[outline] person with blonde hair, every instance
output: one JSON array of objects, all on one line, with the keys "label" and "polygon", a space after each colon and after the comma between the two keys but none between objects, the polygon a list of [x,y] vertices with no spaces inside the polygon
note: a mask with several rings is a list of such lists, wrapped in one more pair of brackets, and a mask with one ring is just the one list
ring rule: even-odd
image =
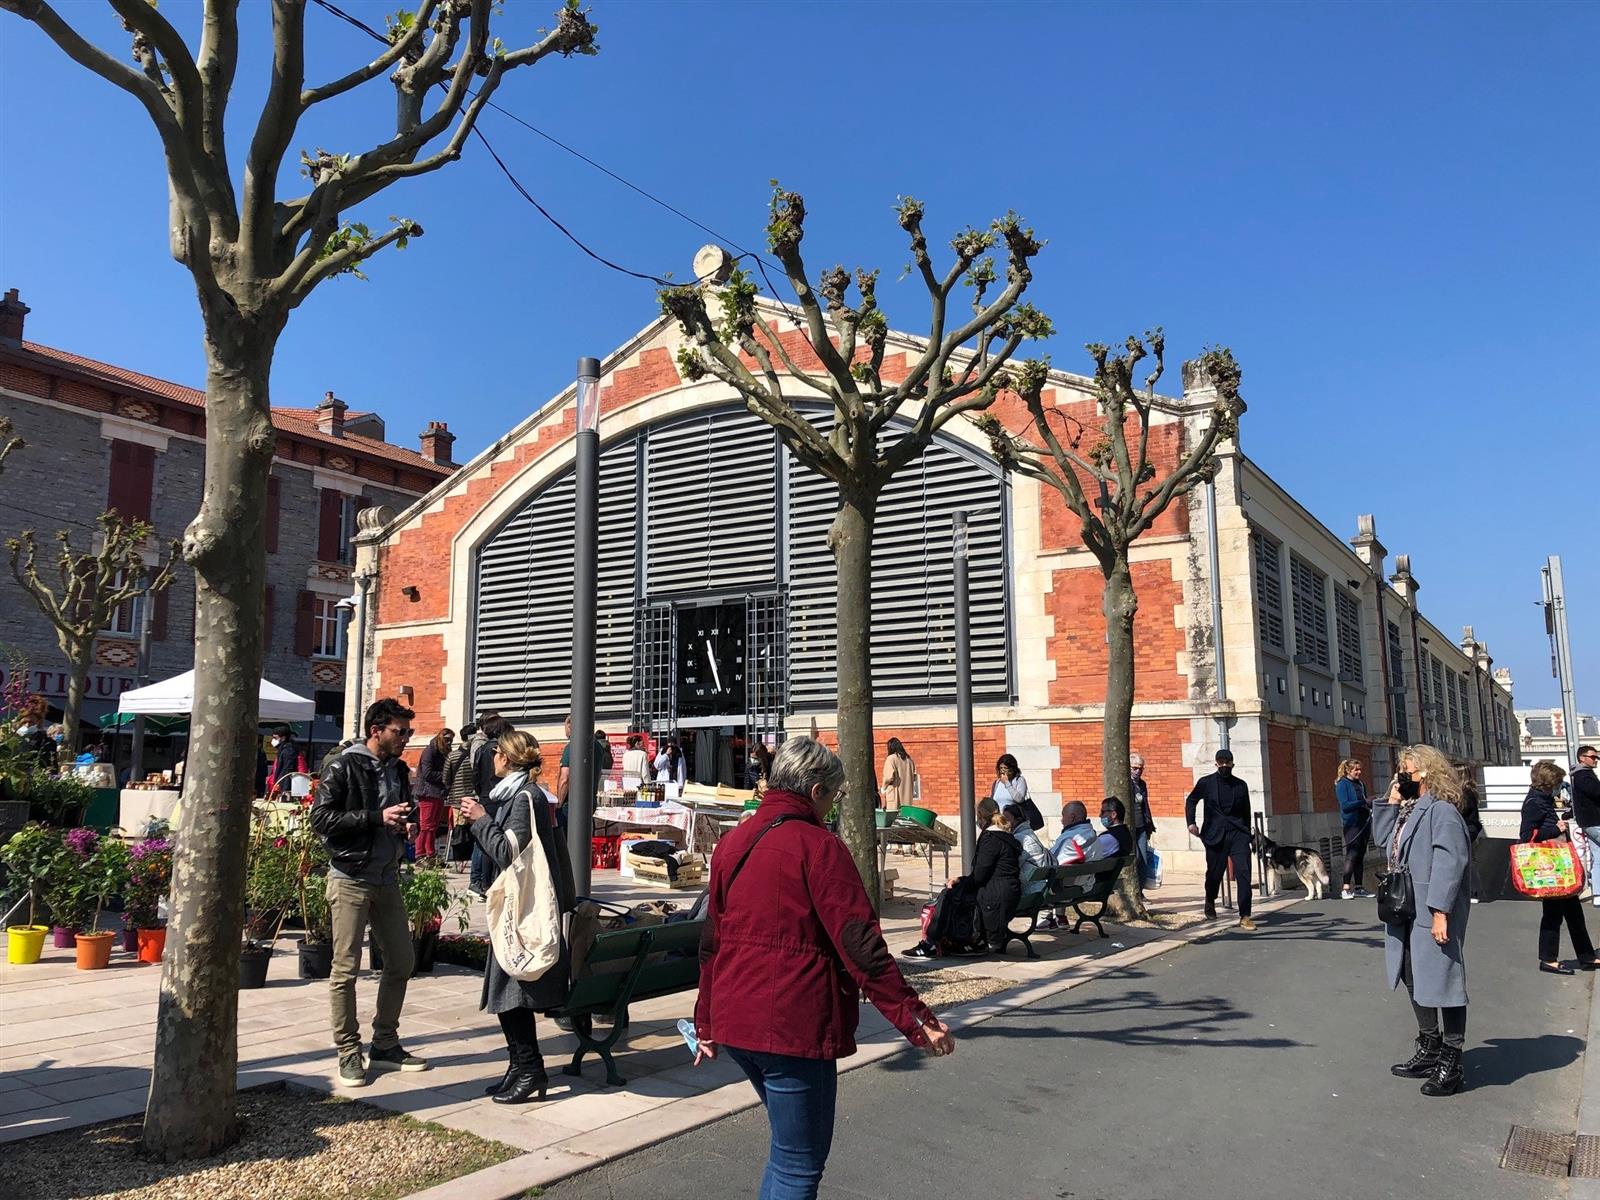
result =
[{"label": "person with blonde hair", "polygon": [[1409,871],[1415,912],[1407,919],[1385,923],[1385,954],[1388,984],[1392,990],[1404,981],[1419,1029],[1412,1058],[1390,1068],[1394,1076],[1423,1079],[1422,1095],[1447,1096],[1461,1090],[1464,1080],[1461,1064],[1465,1038],[1467,994],[1463,948],[1470,903],[1470,838],[1460,810],[1463,792],[1461,780],[1444,755],[1429,745],[1412,745],[1399,752],[1399,770],[1384,803],[1373,810],[1373,830],[1384,846],[1389,872]]},{"label": "person with blonde hair", "polygon": [[[565,839],[559,836],[547,796],[537,781],[543,764],[537,740],[525,731],[502,732],[493,745],[493,768],[498,779],[490,796],[496,803],[492,814],[476,796],[463,797],[460,811],[484,857],[488,885],[537,839],[555,885],[559,912],[570,912],[576,899]],[[544,1098],[548,1080],[536,1035],[535,1012],[558,1009],[565,1000],[570,970],[568,947],[563,943],[559,960],[538,980],[520,981],[507,973],[491,952],[486,961],[481,999],[481,1010],[497,1015],[507,1043],[509,1064],[502,1078],[486,1090],[495,1103],[511,1105]]]},{"label": "person with blonde hair", "polygon": [[[1572,976],[1573,970],[1559,962],[1560,928],[1565,921],[1581,970],[1595,970],[1600,967],[1592,941],[1587,931],[1580,896],[1543,898],[1539,935],[1539,971]],[[1567,776],[1565,770],[1550,759],[1542,759],[1533,764],[1530,773],[1530,787],[1521,811],[1520,841],[1527,842],[1570,840],[1570,822],[1561,816],[1554,797]]]},{"label": "person with blonde hair", "polygon": [[1370,841],[1372,807],[1362,783],[1363,766],[1358,760],[1347,758],[1338,764],[1335,790],[1342,823],[1345,854],[1341,900],[1370,896],[1363,886],[1364,862]]}]

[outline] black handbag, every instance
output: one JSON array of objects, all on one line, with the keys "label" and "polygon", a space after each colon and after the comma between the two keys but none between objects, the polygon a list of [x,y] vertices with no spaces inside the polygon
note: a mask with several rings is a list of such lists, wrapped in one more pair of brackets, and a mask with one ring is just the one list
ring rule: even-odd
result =
[{"label": "black handbag", "polygon": [[1397,822],[1393,848],[1389,857],[1390,870],[1377,878],[1377,915],[1384,924],[1400,926],[1410,924],[1416,918],[1416,904],[1414,886],[1410,871],[1404,863],[1397,861],[1399,841],[1402,828]]}]

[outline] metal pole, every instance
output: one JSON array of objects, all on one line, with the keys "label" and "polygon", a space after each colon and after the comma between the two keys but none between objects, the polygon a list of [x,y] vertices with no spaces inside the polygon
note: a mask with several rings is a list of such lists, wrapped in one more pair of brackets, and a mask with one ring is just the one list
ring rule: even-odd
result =
[{"label": "metal pole", "polygon": [[1546,604],[1547,629],[1552,639],[1553,663],[1560,688],[1568,766],[1569,770],[1576,766],[1576,753],[1579,737],[1577,710],[1573,682],[1573,671],[1568,633],[1562,566],[1559,556],[1551,555],[1543,569]]},{"label": "metal pole", "polygon": [[953,531],[954,617],[957,685],[958,767],[960,829],[963,874],[971,873],[976,845],[975,791],[973,737],[973,705],[971,683],[969,591],[968,580],[968,512],[963,510],[953,513]]},{"label": "metal pole", "polygon": [[579,359],[576,395],[576,494],[573,613],[570,773],[567,822],[570,857],[577,896],[590,895],[593,818],[596,791],[594,742],[595,647],[597,612],[598,498],[599,441],[598,434],[599,359],[587,357]]},{"label": "metal pole", "polygon": [[353,629],[356,638],[355,647],[354,677],[346,686],[354,688],[355,703],[350,736],[359,740],[363,739],[364,695],[365,613],[371,577],[368,573],[354,576],[358,591],[355,605],[350,609],[345,628],[347,643]]},{"label": "metal pole", "polygon": [[[1214,672],[1217,700],[1226,702],[1227,694],[1220,586],[1219,543],[1217,528],[1216,492],[1214,478],[1207,478],[1205,488],[1208,553],[1208,560],[1214,655]],[[1227,717],[1219,714],[1217,721],[1220,748],[1230,748],[1230,731]]]},{"label": "metal pole", "polygon": [[[143,596],[140,606],[141,614],[138,651],[137,674],[139,686],[144,686],[150,682],[149,670],[151,650],[153,613],[155,594],[147,591]],[[144,778],[142,769],[146,731],[146,717],[140,713],[134,719],[130,753],[130,782]],[[115,775],[115,755],[112,756],[113,774]]]}]

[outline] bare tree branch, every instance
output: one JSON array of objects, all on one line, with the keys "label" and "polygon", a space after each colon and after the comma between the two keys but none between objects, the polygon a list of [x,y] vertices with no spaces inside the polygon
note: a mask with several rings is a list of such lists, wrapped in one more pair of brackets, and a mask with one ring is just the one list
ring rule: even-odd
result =
[{"label": "bare tree branch", "polygon": [[273,0],[273,66],[271,83],[249,147],[245,168],[242,231],[247,268],[254,274],[271,274],[274,257],[274,203],[279,172],[302,113],[300,93],[304,78],[304,0]]},{"label": "bare tree branch", "polygon": [[305,90],[300,95],[299,106],[302,111],[327,100],[341,95],[378,76],[400,61],[407,59],[422,47],[425,34],[432,21],[440,0],[425,0],[419,8],[409,29],[400,37],[392,42],[387,50],[367,64],[329,83]]}]

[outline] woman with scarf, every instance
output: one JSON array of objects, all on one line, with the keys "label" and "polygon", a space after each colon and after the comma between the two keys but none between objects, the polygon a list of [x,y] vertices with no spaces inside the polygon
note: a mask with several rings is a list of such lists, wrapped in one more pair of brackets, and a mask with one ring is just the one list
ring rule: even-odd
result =
[{"label": "woman with scarf", "polygon": [[1463,1087],[1462,1059],[1468,1002],[1463,946],[1470,906],[1470,838],[1461,811],[1462,781],[1443,754],[1428,745],[1413,745],[1400,752],[1400,767],[1384,804],[1374,806],[1372,830],[1385,850],[1389,873],[1409,872],[1415,915],[1402,923],[1386,923],[1385,955],[1389,988],[1405,983],[1418,1028],[1414,1055],[1409,1060],[1391,1066],[1392,1075],[1423,1080],[1422,1095],[1449,1096]]},{"label": "woman with scarf", "polygon": [[[564,839],[557,834],[548,802],[537,781],[542,764],[537,741],[527,733],[514,730],[500,735],[493,749],[493,767],[498,780],[490,794],[496,810],[491,815],[475,796],[464,797],[460,810],[482,852],[488,877],[491,881],[537,838],[554,882],[559,912],[570,912],[576,898]],[[502,1080],[485,1090],[499,1104],[522,1104],[536,1097],[542,1101],[547,1087],[547,1076],[537,1040],[534,1013],[558,1008],[565,999],[570,969],[567,946],[563,944],[560,958],[539,980],[520,981],[507,974],[491,952],[486,962],[481,1008],[498,1016],[507,1043],[509,1062]]]}]

